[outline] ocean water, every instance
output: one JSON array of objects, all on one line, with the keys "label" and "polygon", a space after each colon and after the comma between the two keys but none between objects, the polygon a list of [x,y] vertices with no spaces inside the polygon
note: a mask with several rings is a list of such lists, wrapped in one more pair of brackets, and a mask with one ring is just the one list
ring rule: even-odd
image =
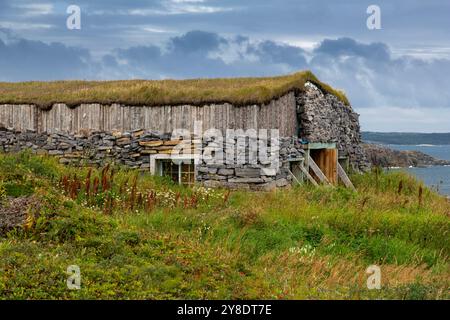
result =
[{"label": "ocean water", "polygon": [[[433,167],[419,168],[403,168],[398,170],[405,170],[414,175],[435,190],[445,195],[450,195],[450,166],[431,166]],[[439,159],[450,160],[450,145],[388,145],[390,148],[400,150],[415,150],[423,152]]]}]

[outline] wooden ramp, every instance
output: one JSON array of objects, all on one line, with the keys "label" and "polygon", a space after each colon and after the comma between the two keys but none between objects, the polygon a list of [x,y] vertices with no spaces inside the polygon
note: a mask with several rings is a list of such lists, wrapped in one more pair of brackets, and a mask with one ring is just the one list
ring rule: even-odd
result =
[{"label": "wooden ramp", "polygon": [[339,163],[337,164],[338,176],[347,188],[350,188],[356,191],[356,189],[347,175],[345,171]]},{"label": "wooden ramp", "polygon": [[[330,182],[326,175],[324,173],[311,157],[309,155],[308,162],[308,166],[321,183],[328,185],[335,185]],[[338,162],[336,162],[337,176],[343,183],[346,187],[356,191],[356,189],[343,168]],[[309,169],[302,166],[301,169],[303,173],[306,177],[313,185],[317,186],[318,184],[316,180],[309,172]]]},{"label": "wooden ramp", "polygon": [[[318,184],[313,177],[309,174],[308,169],[307,171],[303,165],[301,165],[300,168],[301,171],[305,176],[314,186],[318,186]],[[294,177],[297,183],[300,184],[300,182],[290,170],[289,169],[290,174]]]},{"label": "wooden ramp", "polygon": [[[312,158],[310,155],[308,158],[308,165],[320,181],[321,182],[326,184],[327,185],[332,185],[326,176]],[[309,173],[308,174],[309,176]]]}]

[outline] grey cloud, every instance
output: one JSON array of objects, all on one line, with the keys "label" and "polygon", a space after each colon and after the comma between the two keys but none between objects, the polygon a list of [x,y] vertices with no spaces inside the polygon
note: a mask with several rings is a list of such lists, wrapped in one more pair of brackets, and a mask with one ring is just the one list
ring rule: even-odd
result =
[{"label": "grey cloud", "polygon": [[396,107],[450,108],[450,93],[447,89],[450,84],[450,59],[423,60],[408,56],[394,57],[385,43],[363,43],[350,38],[324,39],[312,52],[306,52],[301,48],[269,40],[257,41],[243,35],[227,36],[205,31],[192,31],[169,39],[165,44],[160,45],[152,44],[135,46],[124,49],[116,49],[102,56],[98,62],[91,57],[89,50],[66,46],[60,43],[47,44],[43,42],[21,39],[4,32],[8,40],[0,40],[0,80],[7,81],[34,80],[78,79],[183,78],[247,76],[265,76],[289,73],[302,69],[311,69],[320,79],[346,91],[353,105],[357,108]]},{"label": "grey cloud", "polygon": [[359,43],[353,39],[349,38],[341,38],[334,40],[326,39],[322,41],[318,47],[314,51],[315,54],[326,54],[334,57],[345,56],[359,56],[367,59],[380,60],[386,61],[390,59],[390,53],[389,49],[387,45],[383,43],[375,43],[365,44]]},{"label": "grey cloud", "polygon": [[153,45],[132,47],[127,49],[122,49],[116,50],[118,58],[125,62],[124,68],[129,68],[133,77],[148,78],[152,78],[169,77],[173,78],[192,77],[213,77],[215,72],[224,72],[226,65],[222,60],[209,57],[208,54],[213,51],[218,49],[219,44],[226,40],[216,34],[199,31],[193,31],[180,36],[172,38],[165,46],[161,47]]},{"label": "grey cloud", "polygon": [[102,58],[102,62],[105,67],[113,68],[117,68],[118,67],[118,63],[116,59],[113,55],[109,54],[107,54]]},{"label": "grey cloud", "polygon": [[[199,31],[192,31],[183,35],[171,38],[166,46],[160,48],[153,45],[141,46],[118,50],[118,58],[125,60],[128,66],[132,68],[134,75],[138,74],[142,77],[152,77],[159,75],[175,78],[210,77],[218,77],[264,75],[278,74],[293,71],[306,66],[306,61],[303,55],[304,51],[302,49],[269,41],[254,43],[246,37],[238,35],[230,38],[226,38],[214,33]],[[238,57],[229,61],[223,56],[229,53]],[[256,59],[249,59],[249,54]]]},{"label": "grey cloud", "polygon": [[428,61],[406,56],[394,58],[385,44],[380,43],[364,44],[348,38],[343,38],[335,40],[325,39],[314,52],[314,56],[310,63],[310,68],[321,78],[346,91],[356,107],[423,107],[427,108],[440,107],[450,107],[450,92],[441,89],[450,85],[450,60],[445,59],[433,60]]},{"label": "grey cloud", "polygon": [[301,48],[283,44],[280,44],[273,41],[265,41],[255,46],[251,46],[249,49],[249,53],[255,54],[260,57],[261,61],[268,63],[279,63],[286,64],[292,67],[298,68],[302,68],[308,66],[305,57],[305,51]]},{"label": "grey cloud", "polygon": [[200,53],[209,52],[213,50],[217,50],[220,44],[223,44],[227,42],[226,40],[215,33],[200,31],[191,31],[181,36],[172,38],[170,41],[170,46],[173,51],[177,53],[185,54]]},{"label": "grey cloud", "polygon": [[[370,0],[342,0],[338,1],[322,0],[313,1],[307,0],[247,0],[208,0],[201,2],[178,3],[168,0],[100,0],[96,1],[78,0],[74,2],[82,8],[83,26],[83,42],[92,51],[103,51],[106,45],[111,50],[113,42],[120,43],[120,47],[128,47],[132,45],[146,45],[142,40],[149,34],[143,26],[151,24],[160,29],[181,32],[192,30],[205,30],[221,34],[234,34],[243,33],[261,39],[277,40],[287,38],[292,40],[306,38],[315,41],[328,37],[333,38],[344,35],[366,41],[381,41],[404,48],[417,43],[448,47],[447,31],[450,27],[448,16],[450,2],[445,0],[410,0],[404,4],[389,0],[378,0],[377,4],[381,7],[383,29],[373,32],[366,28],[366,7],[374,2]],[[28,0],[1,0],[0,5],[0,22],[11,21],[21,24],[50,24],[52,28],[44,32],[38,28],[26,29],[26,38],[49,42],[61,37],[68,44],[80,44],[79,39],[64,31],[66,14],[65,8],[74,1],[64,0],[60,1],[46,0],[45,3],[52,4],[54,8],[52,14],[27,16],[23,5],[35,4],[40,1]],[[234,10],[198,13],[193,10],[180,14],[138,15],[129,13],[162,12],[172,5],[179,6],[222,8]],[[167,33],[165,39],[174,35]]]},{"label": "grey cloud", "polygon": [[0,80],[5,81],[48,80],[74,79],[87,78],[93,74],[93,69],[97,67],[95,63],[91,60],[90,54],[88,50],[66,46],[60,43],[53,43],[47,44],[40,41],[33,41],[11,37],[3,31],[3,36],[7,38],[0,41]]},{"label": "grey cloud", "polygon": [[121,58],[126,59],[131,62],[137,64],[146,64],[151,63],[161,57],[161,50],[159,47],[152,45],[148,46],[140,46],[134,47],[127,49],[121,49],[117,50],[118,56]]}]

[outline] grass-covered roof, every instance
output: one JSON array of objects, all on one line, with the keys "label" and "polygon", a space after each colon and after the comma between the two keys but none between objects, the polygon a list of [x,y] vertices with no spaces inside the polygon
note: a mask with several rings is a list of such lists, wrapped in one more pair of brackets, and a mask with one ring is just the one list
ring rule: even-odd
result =
[{"label": "grass-covered roof", "polygon": [[249,78],[228,78],[206,79],[172,80],[130,80],[108,81],[80,81],[24,82],[16,83],[0,82],[0,104],[34,104],[44,108],[49,108],[55,103],[64,103],[70,106],[74,106],[84,103],[98,103],[103,104],[120,103],[130,105],[168,105],[191,104],[198,105],[212,103],[220,103],[227,102],[238,105],[266,103],[287,93],[294,90],[303,90],[305,83],[309,81],[317,85],[321,90],[336,95],[344,104],[349,104],[345,94],[320,81],[309,71],[303,71],[289,75],[273,77]]}]

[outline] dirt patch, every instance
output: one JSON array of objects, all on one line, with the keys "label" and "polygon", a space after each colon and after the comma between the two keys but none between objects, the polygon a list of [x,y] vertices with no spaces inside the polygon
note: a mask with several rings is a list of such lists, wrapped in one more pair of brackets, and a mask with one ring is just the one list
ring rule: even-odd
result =
[{"label": "dirt patch", "polygon": [[25,197],[11,198],[7,199],[0,203],[0,234],[4,234],[14,228],[24,225],[27,219],[27,213],[32,206],[34,207],[38,204],[35,198],[31,196],[23,196]]}]

